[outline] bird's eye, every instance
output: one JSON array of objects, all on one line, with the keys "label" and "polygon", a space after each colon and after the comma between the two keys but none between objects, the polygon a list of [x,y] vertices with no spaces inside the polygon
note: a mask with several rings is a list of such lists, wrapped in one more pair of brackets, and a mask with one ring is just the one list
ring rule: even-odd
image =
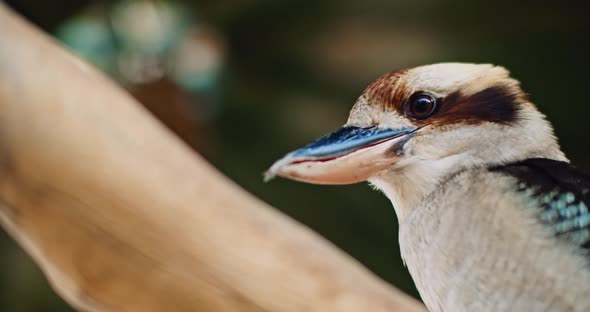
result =
[{"label": "bird's eye", "polygon": [[406,113],[411,117],[417,119],[423,119],[429,117],[435,110],[437,105],[437,101],[432,95],[425,93],[417,93],[412,96],[409,101],[407,106]]}]

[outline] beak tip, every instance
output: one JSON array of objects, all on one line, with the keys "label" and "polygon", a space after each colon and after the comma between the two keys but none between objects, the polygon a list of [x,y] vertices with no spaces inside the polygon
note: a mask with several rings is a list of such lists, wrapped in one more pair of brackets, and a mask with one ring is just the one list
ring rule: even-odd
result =
[{"label": "beak tip", "polygon": [[289,155],[286,156],[278,160],[274,163],[272,164],[270,168],[265,171],[263,175],[263,180],[266,184],[267,183],[276,177],[280,173],[280,169],[290,162],[288,161],[290,161]]},{"label": "beak tip", "polygon": [[276,177],[276,173],[272,172],[269,168],[269,170],[265,171],[263,175],[263,182],[266,183],[270,182],[270,181]]}]

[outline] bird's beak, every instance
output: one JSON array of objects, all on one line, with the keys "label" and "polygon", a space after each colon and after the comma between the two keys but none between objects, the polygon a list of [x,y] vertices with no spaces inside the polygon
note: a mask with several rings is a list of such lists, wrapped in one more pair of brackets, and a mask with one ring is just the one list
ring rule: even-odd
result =
[{"label": "bird's beak", "polygon": [[398,161],[401,157],[403,152],[403,146],[418,128],[381,129],[375,126],[362,128],[353,126],[346,126],[338,130],[326,135],[307,145],[288,154],[281,159],[275,162],[265,174],[265,181],[277,175],[291,179],[314,184],[350,184],[364,181],[376,173]]}]

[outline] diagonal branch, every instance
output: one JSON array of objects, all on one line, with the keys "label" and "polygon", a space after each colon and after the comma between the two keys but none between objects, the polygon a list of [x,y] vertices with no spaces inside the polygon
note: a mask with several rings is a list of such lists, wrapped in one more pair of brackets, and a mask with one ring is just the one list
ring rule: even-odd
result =
[{"label": "diagonal branch", "polygon": [[422,311],[423,307],[412,299],[382,282],[353,260],[314,233],[245,192],[215,170],[161,126],[129,96],[111,82],[0,4],[0,179],[0,219],[7,230],[39,264],[58,293],[77,309],[92,311],[375,311]]}]

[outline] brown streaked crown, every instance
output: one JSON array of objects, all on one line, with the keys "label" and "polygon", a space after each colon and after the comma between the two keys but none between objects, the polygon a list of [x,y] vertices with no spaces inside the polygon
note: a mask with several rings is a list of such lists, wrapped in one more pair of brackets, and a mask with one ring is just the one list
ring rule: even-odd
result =
[{"label": "brown streaked crown", "polygon": [[362,94],[368,99],[371,99],[374,103],[378,103],[383,106],[384,109],[392,109],[398,111],[400,110],[400,104],[405,102],[411,96],[411,92],[408,88],[407,84],[402,81],[404,79],[401,79],[408,70],[409,69],[404,69],[400,70],[394,70],[382,76],[369,85]]}]

